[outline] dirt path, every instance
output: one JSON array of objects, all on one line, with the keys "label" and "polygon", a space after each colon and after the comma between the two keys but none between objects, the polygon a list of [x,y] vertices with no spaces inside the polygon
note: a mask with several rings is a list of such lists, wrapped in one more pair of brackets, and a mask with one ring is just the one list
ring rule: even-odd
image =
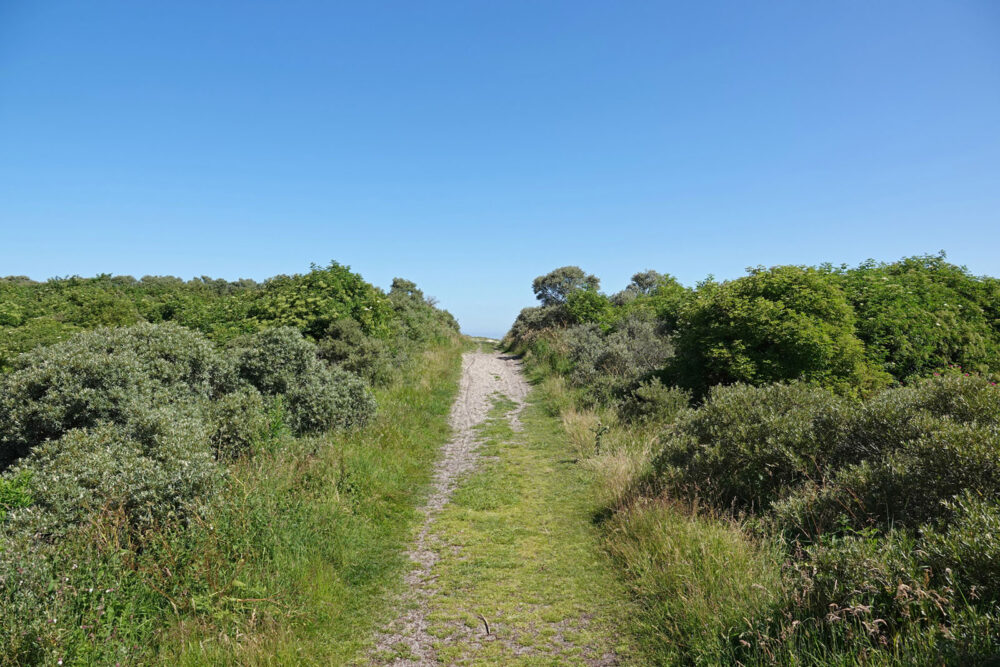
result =
[{"label": "dirt path", "polygon": [[405,591],[398,616],[378,638],[367,663],[399,667],[437,665],[583,665],[601,667],[631,663],[632,648],[622,629],[623,619],[631,618],[626,592],[603,552],[592,520],[599,508],[592,492],[592,476],[573,459],[561,422],[532,400],[518,361],[498,353],[481,351],[465,354],[459,394],[452,409],[453,440],[445,446],[424,511],[424,519],[409,554],[415,566],[405,579]]},{"label": "dirt path", "polygon": [[[498,393],[511,401],[518,407],[509,415],[512,427],[519,428],[518,416],[530,387],[522,375],[519,362],[511,357],[492,352],[475,351],[464,354],[459,392],[451,413],[450,422],[454,431],[453,438],[444,448],[441,459],[436,466],[431,495],[422,510],[426,518],[408,555],[416,565],[405,577],[407,591],[404,603],[408,608],[376,642],[377,654],[397,654],[389,664],[402,667],[438,664],[433,647],[435,638],[428,633],[429,600],[437,592],[432,569],[440,558],[440,538],[431,531],[438,516],[451,497],[459,480],[475,469],[479,458],[477,447],[479,436],[476,429],[486,421]],[[398,655],[404,646],[407,654]]]}]

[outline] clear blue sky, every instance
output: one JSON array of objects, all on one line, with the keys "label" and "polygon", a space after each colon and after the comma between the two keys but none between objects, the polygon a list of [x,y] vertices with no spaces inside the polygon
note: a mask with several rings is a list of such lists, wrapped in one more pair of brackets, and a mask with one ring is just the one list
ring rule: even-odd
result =
[{"label": "clear blue sky", "polygon": [[636,270],[655,268],[691,284],[707,276],[736,277],[747,265],[885,260],[941,250],[977,273],[1000,275],[1000,2],[979,2],[628,2],[614,1],[298,2],[0,0],[0,275],[172,274],[262,278],[337,259],[385,288],[396,275],[414,280],[458,316],[467,333],[502,335],[520,308],[531,304],[530,280],[559,265],[576,264],[602,277],[605,290],[618,290]]}]

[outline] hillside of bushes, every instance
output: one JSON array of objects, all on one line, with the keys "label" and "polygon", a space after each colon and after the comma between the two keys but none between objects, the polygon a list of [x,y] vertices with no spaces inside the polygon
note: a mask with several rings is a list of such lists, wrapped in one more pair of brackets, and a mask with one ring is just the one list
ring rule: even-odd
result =
[{"label": "hillside of bushes", "polygon": [[645,611],[634,623],[637,633],[663,664],[993,664],[1000,654],[1000,280],[972,275],[940,254],[851,267],[761,266],[732,281],[707,280],[689,289],[665,273],[641,272],[619,293],[603,294],[598,279],[576,267],[562,267],[533,281],[539,305],[521,312],[504,342],[524,356],[554,413],[560,414],[584,464],[599,476],[606,510],[600,517],[608,547]]},{"label": "hillside of bushes", "polygon": [[[458,363],[458,325],[448,312],[436,308],[411,281],[396,279],[387,294],[344,266],[334,263],[299,275],[277,277],[263,282],[116,276],[56,279],[40,283],[17,277],[0,279],[0,619],[0,664],[143,663],[163,652],[183,654],[193,637],[266,635],[282,617],[291,626],[308,606],[308,580],[317,573],[288,571],[305,553],[328,554],[322,568],[371,588],[381,570],[394,566],[392,544],[402,536],[414,492],[403,490],[428,470],[434,447],[447,431],[445,419]],[[410,433],[386,433],[382,412],[394,421],[411,408],[425,410]],[[422,397],[408,397],[411,385],[422,377],[427,389]],[[367,560],[368,572],[351,572],[366,552],[380,554]],[[397,450],[375,456],[358,450],[359,445]],[[354,589],[340,595],[347,602],[361,604]],[[396,471],[409,466],[411,480]],[[230,658],[244,648],[229,646]]]}]

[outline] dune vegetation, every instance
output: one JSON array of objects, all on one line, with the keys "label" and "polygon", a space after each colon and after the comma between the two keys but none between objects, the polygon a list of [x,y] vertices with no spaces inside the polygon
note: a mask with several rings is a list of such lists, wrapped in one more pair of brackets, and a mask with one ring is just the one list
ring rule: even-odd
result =
[{"label": "dune vegetation", "polygon": [[454,317],[432,305],[413,283],[398,278],[386,294],[343,266],[333,263],[300,275],[276,277],[264,282],[117,276],[56,279],[40,283],[17,277],[0,279],[0,636],[0,664],[129,664],[179,659],[196,664],[244,663],[266,654],[328,663],[353,650],[371,609],[405,564],[401,555],[421,486],[448,431],[447,414],[455,388],[462,345]]},{"label": "dune vegetation", "polygon": [[738,279],[685,286],[667,274],[644,270],[618,293],[603,293],[598,278],[570,265],[534,279],[538,306],[523,310],[502,343],[463,337],[454,318],[403,278],[383,292],[338,263],[259,282],[119,276],[0,282],[0,664],[389,664],[398,661],[481,664],[736,664],[753,665],[990,664],[1000,649],[1000,280],[972,275],[941,254],[856,266],[757,266]]},{"label": "dune vegetation", "polygon": [[638,272],[624,290],[608,295],[599,291],[599,280],[576,267],[563,267],[533,281],[540,306],[524,309],[508,334],[504,345],[523,355],[551,410],[559,415],[585,466],[595,471],[604,509],[598,514],[605,544],[642,611],[630,624],[653,661],[664,664],[979,664],[1000,654],[1000,336],[1000,279],[975,276],[939,255],[847,266],[751,268],[744,277],[722,282],[709,279],[690,289],[655,271]]}]

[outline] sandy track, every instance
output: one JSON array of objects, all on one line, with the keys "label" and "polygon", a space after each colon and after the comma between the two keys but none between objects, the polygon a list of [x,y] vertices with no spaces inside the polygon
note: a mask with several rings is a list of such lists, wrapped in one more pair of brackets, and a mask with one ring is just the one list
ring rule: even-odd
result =
[{"label": "sandy track", "polygon": [[[395,659],[388,664],[401,667],[437,665],[432,645],[435,640],[428,632],[428,603],[436,591],[432,570],[439,557],[433,546],[436,539],[432,531],[437,515],[448,502],[459,480],[477,467],[478,460],[476,427],[485,421],[492,407],[492,397],[499,393],[509,398],[519,406],[509,415],[513,429],[519,430],[518,416],[530,388],[522,375],[520,363],[512,357],[492,352],[476,352],[465,353],[459,393],[449,415],[454,437],[443,449],[441,458],[436,466],[431,494],[423,508],[424,520],[414,544],[407,554],[416,565],[405,577],[406,590],[402,604],[407,609],[376,641],[376,653],[395,653],[401,644],[409,648],[409,657]],[[375,659],[374,664],[386,664]]]}]

